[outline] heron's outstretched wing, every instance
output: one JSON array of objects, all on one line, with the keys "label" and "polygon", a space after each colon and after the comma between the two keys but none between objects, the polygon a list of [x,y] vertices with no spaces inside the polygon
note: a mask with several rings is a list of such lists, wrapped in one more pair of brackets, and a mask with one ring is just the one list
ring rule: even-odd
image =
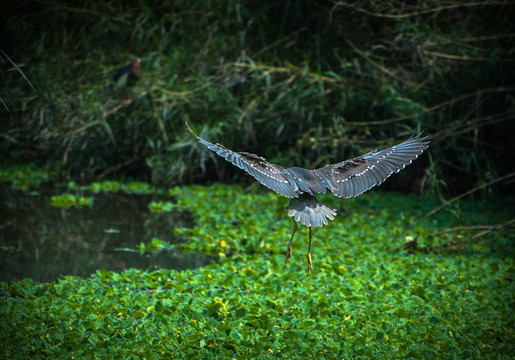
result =
[{"label": "heron's outstretched wing", "polygon": [[252,176],[259,182],[275,192],[289,198],[296,198],[298,195],[283,174],[284,168],[278,165],[267,162],[265,159],[254,154],[243,152],[235,152],[219,144],[213,144],[199,137],[189,128],[187,123],[186,128],[189,133],[203,145],[236,166],[245,171]]},{"label": "heron's outstretched wing", "polygon": [[421,138],[419,135],[387,149],[379,151],[373,151],[353,159],[330,165],[324,167],[319,169],[313,170],[319,176],[324,179],[323,183],[335,196],[346,198],[357,196],[375,186],[380,184],[385,180],[393,173],[397,173],[414,160],[427,148],[430,142],[427,137]]}]

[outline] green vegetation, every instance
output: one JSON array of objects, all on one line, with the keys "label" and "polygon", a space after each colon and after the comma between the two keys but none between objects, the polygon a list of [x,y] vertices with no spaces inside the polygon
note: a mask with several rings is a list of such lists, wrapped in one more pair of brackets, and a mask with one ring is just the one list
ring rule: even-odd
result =
[{"label": "green vegetation", "polygon": [[[513,253],[513,233],[502,229],[465,244],[430,252],[395,249],[404,244],[403,231],[411,223],[407,239],[417,238],[421,248],[461,240],[476,232],[466,225],[504,222],[511,214],[492,205],[467,201],[448,207],[420,222],[413,222],[437,205],[414,195],[374,192],[345,201],[327,197],[325,201],[338,208],[340,215],[328,226],[314,231],[313,257],[314,273],[309,277],[306,263],[307,231],[302,227],[294,243],[293,256],[288,266],[284,267],[284,254],[291,229],[291,222],[282,209],[287,200],[269,192],[257,190],[245,194],[239,186],[180,186],[168,191],[176,200],[175,208],[191,212],[196,226],[177,230],[188,242],[182,245],[183,250],[219,255],[221,262],[193,271],[141,270],[129,269],[119,274],[102,270],[86,279],[68,276],[51,283],[38,283],[28,279],[17,283],[1,285],[0,334],[2,358],[113,357],[178,358],[317,358],[424,359],[429,358],[510,359],[515,351],[513,340],[515,301],[512,281],[515,268]],[[167,247],[167,243],[155,239],[142,245],[136,250],[154,252]],[[457,226],[463,230],[437,235],[442,230]]]},{"label": "green vegetation", "polygon": [[6,182],[10,182],[13,189],[22,190],[26,191],[30,189],[39,187],[40,185],[49,181],[51,177],[51,173],[48,169],[38,168],[34,163],[10,166],[2,166],[0,169],[0,181]]},{"label": "green vegetation", "polygon": [[151,241],[146,243],[142,242],[137,246],[137,250],[138,252],[139,250],[140,254],[148,253],[158,253],[165,249],[170,249],[174,247],[174,245],[168,243],[157,238],[152,238]]},{"label": "green vegetation", "polygon": [[67,209],[72,206],[91,206],[93,202],[93,197],[83,197],[83,196],[66,193],[66,194],[59,195],[53,196],[50,200],[51,205]]},{"label": "green vegetation", "polygon": [[159,201],[155,202],[151,202],[149,205],[149,210],[152,212],[168,212],[172,211],[173,207],[173,203],[169,202]]}]

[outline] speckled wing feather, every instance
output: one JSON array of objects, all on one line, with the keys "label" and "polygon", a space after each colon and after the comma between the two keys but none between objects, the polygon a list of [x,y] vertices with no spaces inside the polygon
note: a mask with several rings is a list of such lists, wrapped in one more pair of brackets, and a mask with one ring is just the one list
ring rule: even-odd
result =
[{"label": "speckled wing feather", "polygon": [[294,198],[299,197],[283,174],[284,168],[278,165],[267,162],[265,159],[254,154],[243,152],[235,152],[227,148],[220,144],[213,144],[197,136],[186,123],[187,131],[203,145],[237,167],[243,170],[253,177],[262,184],[280,195],[290,198]]},{"label": "speckled wing feather", "polygon": [[348,198],[357,196],[375,186],[380,184],[384,181],[392,174],[398,172],[408,165],[420,155],[428,146],[430,142],[427,137],[421,138],[418,136],[409,139],[399,144],[384,150],[378,151],[373,151],[358,157],[335,164],[329,165],[313,171],[319,176],[324,179],[323,184],[336,196],[342,198]]}]

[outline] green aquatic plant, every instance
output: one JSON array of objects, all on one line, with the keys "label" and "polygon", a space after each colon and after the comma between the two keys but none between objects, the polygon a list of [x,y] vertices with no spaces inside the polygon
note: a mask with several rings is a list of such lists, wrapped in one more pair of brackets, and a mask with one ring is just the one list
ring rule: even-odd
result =
[{"label": "green aquatic plant", "polygon": [[43,183],[50,181],[52,171],[50,166],[46,167],[37,166],[31,162],[27,164],[22,164],[11,166],[0,166],[0,181],[6,182],[10,182],[13,189],[27,191],[32,187],[37,188]]},{"label": "green aquatic plant", "polygon": [[[159,194],[163,191],[150,184],[144,182],[134,181],[123,182],[108,180],[100,182],[94,182],[88,185],[84,186],[80,186],[79,188],[92,191],[94,193],[110,193],[123,192],[129,194],[144,195],[155,194]],[[71,183],[69,186],[76,187],[76,183]]]},{"label": "green aquatic plant", "polygon": [[49,201],[50,204],[56,207],[67,209],[73,206],[76,207],[89,206],[90,208],[93,204],[93,197],[85,197],[77,195],[66,193],[67,194],[56,195],[51,197]]},{"label": "green aquatic plant", "polygon": [[173,211],[174,206],[172,202],[166,201],[153,201],[148,205],[150,212],[156,213],[169,212]]},{"label": "green aquatic plant", "polygon": [[169,242],[161,240],[157,238],[152,238],[150,242],[146,243],[142,242],[137,246],[137,251],[141,254],[149,253],[154,254],[158,253],[166,249],[171,249],[175,248],[175,245],[169,243]]},{"label": "green aquatic plant", "polygon": [[88,186],[90,190],[94,193],[107,192],[117,192],[121,190],[122,186],[120,182],[114,181],[105,181],[101,182],[94,182],[92,183]]},{"label": "green aquatic plant", "polygon": [[[359,198],[344,201],[328,198],[323,199],[341,213],[330,225],[322,229],[313,252],[318,265],[310,277],[303,262],[307,243],[297,240],[293,245],[293,256],[288,267],[284,267],[284,245],[289,239],[290,224],[278,208],[279,196],[256,189],[246,193],[240,186],[217,185],[208,187],[192,186],[170,189],[167,193],[177,199],[176,209],[189,211],[195,222],[193,228],[180,228],[175,231],[186,243],[175,246],[186,250],[220,255],[219,261],[203,268],[185,271],[128,269],[120,273],[101,269],[87,278],[65,276],[52,283],[40,283],[27,279],[11,284],[0,282],[0,355],[5,358],[81,357],[98,358],[215,358],[262,359],[283,358],[368,358],[373,359],[414,358],[511,359],[514,352],[513,333],[515,301],[512,281],[515,268],[513,254],[513,235],[506,230],[487,235],[488,243],[474,244],[461,252],[410,252],[395,249],[404,243],[403,233],[407,226],[436,206],[430,201],[424,201],[418,196],[374,191]],[[434,232],[450,226],[503,222],[511,214],[492,205],[465,200],[457,204],[461,210],[438,213],[410,228],[409,237],[436,243],[442,241]],[[155,238],[135,249],[151,254],[169,246],[165,241]]]}]

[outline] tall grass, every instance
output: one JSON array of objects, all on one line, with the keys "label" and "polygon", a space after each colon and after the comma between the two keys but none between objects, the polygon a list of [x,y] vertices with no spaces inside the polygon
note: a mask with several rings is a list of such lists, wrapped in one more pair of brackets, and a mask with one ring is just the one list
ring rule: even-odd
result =
[{"label": "tall grass", "polygon": [[[515,130],[513,51],[514,26],[506,4],[421,2],[401,7],[382,2],[341,2],[297,1],[279,2],[227,1],[175,2],[74,1],[10,2],[0,16],[6,30],[5,43],[0,58],[2,65],[2,112],[0,153],[4,162],[36,161],[57,162],[63,175],[86,180],[109,176],[130,176],[165,184],[224,178],[228,181],[238,174],[195,145],[182,128],[186,120],[203,136],[237,150],[255,152],[285,166],[314,167],[347,158],[376,147],[391,145],[421,130],[432,137],[431,155],[416,163],[408,175],[414,181],[398,181],[406,189],[428,188],[436,194],[458,193],[508,173],[515,150],[511,137]],[[117,94],[109,91],[107,85],[112,76],[133,57],[139,57],[144,75],[135,86]]]}]

